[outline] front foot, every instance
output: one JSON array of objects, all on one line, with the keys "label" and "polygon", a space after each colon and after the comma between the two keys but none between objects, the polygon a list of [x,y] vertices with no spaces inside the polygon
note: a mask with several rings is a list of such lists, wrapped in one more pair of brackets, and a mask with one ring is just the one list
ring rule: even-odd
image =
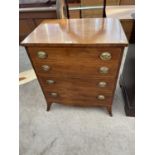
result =
[{"label": "front foot", "polygon": [[107,110],[110,116],[112,117],[112,107],[110,106],[111,107],[107,107]]},{"label": "front foot", "polygon": [[47,111],[49,111],[51,106],[51,103],[47,103]]}]

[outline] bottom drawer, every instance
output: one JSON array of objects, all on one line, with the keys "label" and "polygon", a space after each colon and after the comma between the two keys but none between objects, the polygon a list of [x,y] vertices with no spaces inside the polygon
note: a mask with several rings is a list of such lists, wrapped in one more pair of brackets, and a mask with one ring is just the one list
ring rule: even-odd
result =
[{"label": "bottom drawer", "polygon": [[47,102],[53,102],[63,104],[69,105],[82,106],[107,106],[112,104],[112,93],[99,93],[87,92],[71,91],[68,90],[64,91],[59,90],[59,92],[55,91],[54,92],[50,91],[44,91]]}]

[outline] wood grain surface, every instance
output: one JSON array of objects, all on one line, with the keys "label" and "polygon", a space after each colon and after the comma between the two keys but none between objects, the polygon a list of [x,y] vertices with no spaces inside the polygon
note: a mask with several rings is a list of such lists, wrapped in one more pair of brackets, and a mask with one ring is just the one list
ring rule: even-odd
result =
[{"label": "wood grain surface", "polygon": [[39,44],[39,46],[50,46],[59,45],[57,46],[63,45],[67,46],[67,45],[71,46],[78,45],[82,46],[83,45],[95,45],[99,44],[104,45],[112,45],[119,46],[117,45],[126,46],[128,42],[120,23],[119,19],[105,18],[106,19],[100,18],[86,18],[84,19],[70,19],[50,20],[46,20],[37,27],[22,43],[22,45],[29,46]]}]

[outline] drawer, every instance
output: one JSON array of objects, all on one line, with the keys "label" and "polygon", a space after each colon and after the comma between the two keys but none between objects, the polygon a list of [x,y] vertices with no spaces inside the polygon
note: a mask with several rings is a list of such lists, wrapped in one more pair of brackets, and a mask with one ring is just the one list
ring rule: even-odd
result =
[{"label": "drawer", "polygon": [[52,77],[41,76],[43,77],[39,77],[40,82],[43,87],[48,90],[52,90],[52,91],[57,89],[58,90],[62,90],[67,89],[75,91],[88,91],[88,90],[93,92],[97,92],[96,90],[104,91],[109,92],[110,92],[114,89],[115,85],[115,79],[112,77],[108,77],[89,79],[85,78],[81,79],[77,78],[68,78],[54,77],[50,76]]},{"label": "drawer", "polygon": [[[121,53],[121,48],[82,48],[53,48],[29,47],[28,52],[29,50],[29,54],[32,60],[38,63],[39,62],[50,62],[53,64],[58,64],[56,63],[63,64],[88,64],[86,65],[92,64],[96,65],[97,64],[104,64],[117,62],[120,60],[122,52]],[[100,56],[103,52],[104,53],[107,52],[111,54],[111,59],[106,61],[101,59]],[[40,52],[44,52],[39,54],[41,54],[41,58],[39,58],[38,53]]]},{"label": "drawer", "polygon": [[[115,78],[117,74],[117,71],[119,67],[119,63],[114,63],[116,64],[110,63],[105,65],[95,64],[97,65],[92,64],[86,65],[88,64],[65,64],[65,65],[57,63],[58,64],[52,64],[49,62],[45,63],[33,63],[36,71],[39,76],[46,76],[61,77],[65,78],[76,77],[81,78],[85,77],[90,78],[101,78],[107,76],[113,76]],[[104,67],[105,67],[109,70],[108,71],[107,73],[101,73],[101,69]],[[49,69],[47,70],[43,70],[48,67]]]},{"label": "drawer", "polygon": [[[86,92],[82,91],[79,91],[66,89],[65,91],[63,90],[56,90],[52,91],[48,90],[44,91],[45,96],[47,101],[50,102],[60,103],[68,105],[83,106],[108,106],[112,104],[112,93],[102,92],[92,92],[88,90]],[[104,100],[99,100],[98,97],[100,95],[104,95]],[[51,93],[55,94],[56,93],[57,95],[52,96]]]}]

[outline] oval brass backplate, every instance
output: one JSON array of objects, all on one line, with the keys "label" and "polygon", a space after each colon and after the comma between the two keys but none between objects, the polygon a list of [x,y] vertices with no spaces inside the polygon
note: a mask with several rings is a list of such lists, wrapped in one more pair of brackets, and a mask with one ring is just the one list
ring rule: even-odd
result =
[{"label": "oval brass backplate", "polygon": [[38,51],[37,54],[38,58],[43,59],[47,58],[47,53],[43,51]]},{"label": "oval brass backplate", "polygon": [[46,65],[42,65],[42,69],[45,71],[49,71],[50,70],[50,66]]},{"label": "oval brass backplate", "polygon": [[47,85],[48,84],[52,84],[56,82],[53,80],[46,80]]},{"label": "oval brass backplate", "polygon": [[102,88],[106,86],[108,84],[106,82],[102,81],[98,83],[98,86]]},{"label": "oval brass backplate", "polygon": [[99,100],[105,100],[105,96],[103,95],[98,95],[97,98]]},{"label": "oval brass backplate", "polygon": [[103,74],[107,74],[109,72],[109,68],[104,66],[100,67],[100,73]]},{"label": "oval brass backplate", "polygon": [[100,56],[101,60],[110,60],[112,56],[111,57],[111,53],[107,52],[103,52],[103,54],[102,52]]},{"label": "oval brass backplate", "polygon": [[49,94],[53,97],[57,97],[59,95],[57,93],[53,92]]}]

